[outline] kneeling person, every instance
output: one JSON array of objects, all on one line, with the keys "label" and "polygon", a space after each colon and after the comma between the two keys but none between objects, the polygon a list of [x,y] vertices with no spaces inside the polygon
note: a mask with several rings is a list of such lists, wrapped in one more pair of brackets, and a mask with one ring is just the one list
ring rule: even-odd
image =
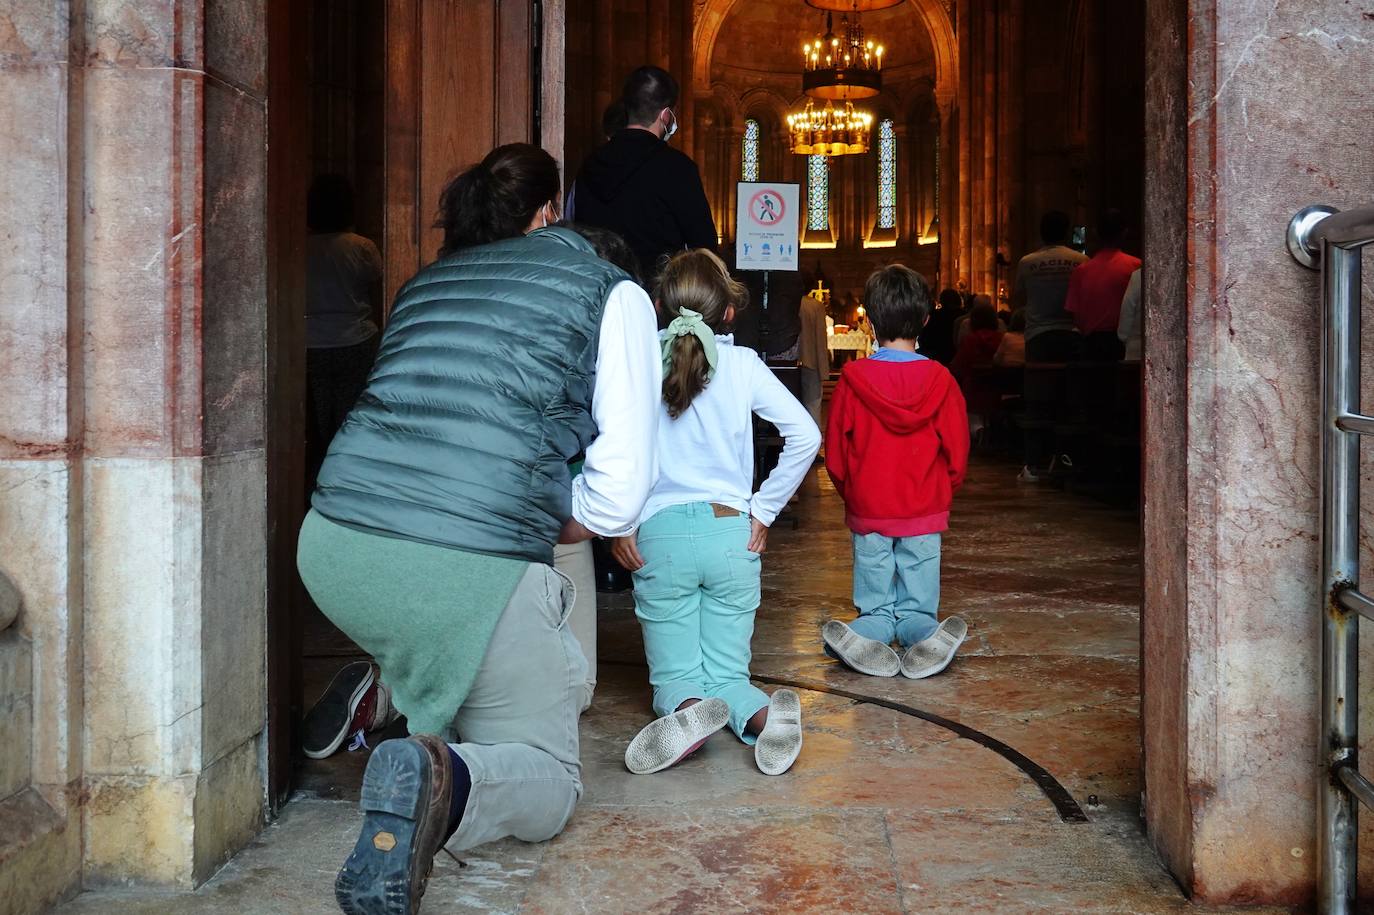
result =
[{"label": "kneeling person", "polygon": [[[657,441],[661,472],[644,509],[637,533],[617,540],[612,552],[634,575],[636,613],[641,624],[657,720],[646,726],[627,746],[626,767],[638,774],[660,771],[682,760],[727,723],[742,742],[753,745],[756,764],[765,774],[780,775],[796,761],[803,740],[797,693],[783,688],[768,696],[750,682],[751,638],[760,596],[761,560],[770,526],[809,470],[820,443],[819,429],[808,413],[751,349],[733,346],[733,337],[721,334],[747,296],[716,255],[703,249],[678,254],[667,263],[656,287],[657,305],[672,322],[662,336],[664,374]],[[775,424],[786,440],[778,465],[753,493],[753,415]]]},{"label": "kneeling person", "polygon": [[[952,497],[963,482],[970,447],[966,403],[949,370],[917,352],[916,340],[930,313],[930,291],[923,277],[905,266],[893,265],[874,272],[867,281],[865,301],[880,347],[873,357],[846,364],[833,396],[826,438],[826,468],[846,507],[846,520],[853,538],[853,599],[860,616],[849,624],[833,619],[821,628],[827,651],[855,670],[874,676],[928,677],[945,669],[966,636],[968,626],[956,616],[938,623],[941,535],[947,528]],[[890,646],[895,638],[905,652],[900,659]]]}]

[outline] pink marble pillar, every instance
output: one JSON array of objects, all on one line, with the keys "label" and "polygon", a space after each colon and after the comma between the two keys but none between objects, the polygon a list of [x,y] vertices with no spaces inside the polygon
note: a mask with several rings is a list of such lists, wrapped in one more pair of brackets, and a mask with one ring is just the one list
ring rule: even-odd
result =
[{"label": "pink marble pillar", "polygon": [[78,448],[81,407],[79,363],[81,280],[68,267],[80,259],[81,239],[71,219],[80,215],[81,162],[71,145],[81,134],[71,115],[84,93],[79,61],[72,61],[71,17],[66,3],[9,4],[0,41],[0,162],[0,238],[5,238],[7,267],[0,272],[0,382],[6,392],[0,418],[0,578],[5,578],[3,623],[13,623],[0,642],[0,687],[5,749],[0,750],[0,820],[9,826],[0,852],[0,906],[16,911],[38,911],[79,883],[81,863],[82,575],[80,513],[82,477]]},{"label": "pink marble pillar", "polygon": [[87,0],[76,14],[65,2],[10,3],[0,64],[8,118],[0,136],[7,163],[0,199],[17,254],[5,276],[7,409],[0,413],[0,572],[16,582],[24,604],[20,625],[33,646],[35,708],[32,780],[49,813],[27,818],[39,834],[44,815],[63,820],[74,845],[50,848],[36,867],[3,885],[61,894],[79,872],[84,884],[132,880],[187,884],[206,877],[261,825],[266,533],[262,415],[265,308],[265,32],[262,2],[198,5]]},{"label": "pink marble pillar", "polygon": [[1318,322],[1316,276],[1293,263],[1282,246],[1285,223],[1298,208],[1317,201],[1348,209],[1374,200],[1374,160],[1367,154],[1374,102],[1369,69],[1374,23],[1363,8],[1335,0],[1281,0],[1259,6],[1240,0],[1151,0],[1147,4],[1147,160],[1145,242],[1146,417],[1144,671],[1145,814],[1151,838],[1183,885],[1201,901],[1306,903],[1313,900],[1318,777],[1319,513]]}]

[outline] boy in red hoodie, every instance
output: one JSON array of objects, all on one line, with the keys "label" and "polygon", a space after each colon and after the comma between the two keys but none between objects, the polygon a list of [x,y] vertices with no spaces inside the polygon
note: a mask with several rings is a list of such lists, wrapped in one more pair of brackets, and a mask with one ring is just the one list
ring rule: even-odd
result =
[{"label": "boy in red hoodie", "polygon": [[[880,346],[875,356],[847,364],[834,391],[826,439],[826,469],[846,505],[846,521],[853,534],[853,599],[860,615],[849,624],[833,619],[821,628],[828,652],[859,672],[876,676],[927,677],[946,669],[967,634],[967,625],[956,616],[938,622],[941,534],[947,528],[952,495],[963,482],[970,444],[965,401],[948,369],[916,352],[917,338],[931,311],[930,289],[922,276],[905,266],[893,265],[874,272],[866,283],[865,303]],[[900,658],[890,646],[895,638],[904,651]]]}]

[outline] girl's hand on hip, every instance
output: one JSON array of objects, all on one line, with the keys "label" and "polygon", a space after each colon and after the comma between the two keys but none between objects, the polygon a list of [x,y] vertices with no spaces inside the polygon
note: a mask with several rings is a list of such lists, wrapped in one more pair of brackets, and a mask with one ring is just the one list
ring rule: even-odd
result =
[{"label": "girl's hand on hip", "polygon": [[644,567],[645,562],[637,547],[636,535],[632,533],[626,537],[610,538],[611,552],[614,559],[627,570],[633,572]]},{"label": "girl's hand on hip", "polygon": [[751,515],[751,534],[747,549],[760,555],[766,551],[769,527]]}]

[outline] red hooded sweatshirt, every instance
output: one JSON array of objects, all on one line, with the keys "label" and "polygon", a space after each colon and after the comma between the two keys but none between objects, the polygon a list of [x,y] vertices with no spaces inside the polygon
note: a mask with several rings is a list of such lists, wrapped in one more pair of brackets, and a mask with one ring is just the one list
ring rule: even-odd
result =
[{"label": "red hooded sweatshirt", "polygon": [[965,401],[950,372],[931,359],[898,363],[864,358],[846,365],[832,397],[826,440],[826,467],[846,506],[846,524],[857,534],[879,533],[891,537],[921,536],[946,530],[953,495],[965,478],[969,446],[969,431]]}]

